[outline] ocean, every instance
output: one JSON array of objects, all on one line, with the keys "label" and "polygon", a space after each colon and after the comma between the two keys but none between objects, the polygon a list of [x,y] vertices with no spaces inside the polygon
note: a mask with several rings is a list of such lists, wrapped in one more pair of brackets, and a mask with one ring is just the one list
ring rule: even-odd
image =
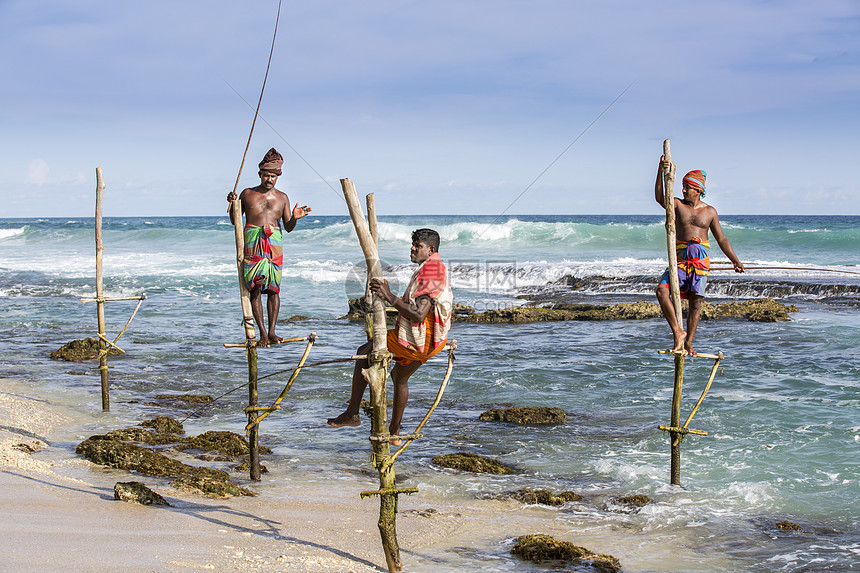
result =
[{"label": "ocean", "polygon": [[[726,354],[711,390],[691,425],[709,436],[687,435],[681,446],[681,487],[669,485],[669,439],[656,426],[669,423],[673,378],[673,359],[657,352],[671,346],[671,333],[663,320],[539,323],[523,325],[454,324],[451,335],[459,344],[452,382],[423,434],[396,463],[397,473],[431,505],[435,499],[473,504],[499,493],[527,486],[576,491],[584,499],[558,508],[508,505],[500,521],[475,532],[442,555],[403,555],[410,571],[539,571],[509,555],[514,535],[543,532],[620,558],[626,572],[705,571],[860,571],[860,358],[860,216],[723,216],[722,226],[749,272],[713,271],[707,299],[716,302],[769,296],[799,308],[789,322],[755,323],[740,319],[701,322],[695,341],[697,351]],[[80,439],[160,415],[186,416],[151,404],[156,394],[222,394],[242,384],[248,374],[244,352],[222,346],[243,341],[232,226],[225,217],[104,219],[104,282],[106,297],[148,295],[119,344],[128,354],[110,360],[111,412],[101,413],[98,371],[92,365],[52,361],[48,355],[66,342],[96,334],[96,307],[79,301],[96,293],[93,219],[0,219],[0,377],[17,379],[47,400],[82,413],[81,435],[51,445],[69,453]],[[600,304],[653,299],[656,280],[667,264],[663,217],[647,216],[380,216],[380,254],[393,290],[401,293],[414,267],[409,261],[410,233],[418,227],[435,228],[443,238],[440,252],[451,272],[456,301],[483,310],[512,306],[533,299]],[[363,341],[363,325],[346,322],[347,300],[364,292],[363,257],[348,216],[307,216],[285,239],[281,310],[279,336],[319,335],[309,362],[349,356]],[[368,422],[360,428],[330,429],[324,420],[341,412],[347,399],[351,366],[332,364],[304,370],[283,403],[261,426],[261,442],[274,450],[262,458],[269,471],[258,484],[242,483],[277,501],[282,483],[331,481],[369,467]],[[184,421],[189,435],[213,429],[244,433],[246,392],[239,390],[202,409]],[[524,427],[478,421],[481,412],[495,406],[561,406],[568,414],[567,424],[547,427]],[[441,355],[414,374],[403,428],[414,428],[434,397],[446,363]],[[516,466],[514,476],[467,474],[432,466],[431,457],[458,451],[480,453]],[[688,359],[682,416],[686,417],[711,372],[709,359]],[[260,350],[260,375],[295,366],[304,343]],[[108,336],[122,329],[136,302],[107,303]],[[636,512],[616,504],[616,497],[644,493],[655,501]],[[261,404],[275,399],[287,375],[261,381]],[[731,266],[712,240],[714,267]],[[783,519],[801,525],[801,531],[783,531],[774,525]]]}]

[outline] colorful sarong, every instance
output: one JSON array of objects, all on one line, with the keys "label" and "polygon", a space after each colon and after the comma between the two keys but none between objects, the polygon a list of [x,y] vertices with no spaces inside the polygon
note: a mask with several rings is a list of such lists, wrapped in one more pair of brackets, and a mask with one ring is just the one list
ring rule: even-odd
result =
[{"label": "colorful sarong", "polygon": [[399,342],[396,329],[391,329],[387,331],[387,346],[389,351],[394,355],[394,359],[397,363],[405,366],[416,360],[423,364],[432,357],[439,353],[444,347],[444,343],[434,348],[432,344],[434,329],[434,316],[429,312],[424,323],[426,332],[424,348],[427,352],[419,352],[411,348],[402,346]]},{"label": "colorful sarong", "polygon": [[249,290],[259,286],[264,293],[279,293],[282,274],[283,251],[282,246],[282,233],[280,227],[276,225],[271,225],[260,227],[245,225],[244,230],[244,276]]},{"label": "colorful sarong", "polygon": [[[432,253],[418,268],[412,276],[401,300],[409,304],[421,296],[429,296],[433,301],[432,309],[425,321],[414,323],[402,316],[398,317],[394,330],[394,335],[399,346],[413,351],[422,356],[431,357],[430,351],[440,351],[444,347],[450,329],[453,306],[453,296],[446,268],[438,253]],[[429,320],[432,320],[432,328],[428,329]]]},{"label": "colorful sarong", "polygon": [[[689,242],[676,242],[677,268],[681,298],[689,299],[690,295],[704,296],[710,267],[709,254],[710,247],[709,242],[702,242],[696,237],[692,237]],[[669,269],[667,269],[661,278],[660,287],[669,288]]]}]

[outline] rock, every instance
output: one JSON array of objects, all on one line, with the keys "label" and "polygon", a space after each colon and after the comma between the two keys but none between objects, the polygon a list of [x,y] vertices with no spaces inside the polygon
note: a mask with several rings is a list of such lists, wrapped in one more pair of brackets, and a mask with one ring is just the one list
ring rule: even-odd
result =
[{"label": "rock", "polygon": [[[168,457],[158,452],[118,439],[113,439],[107,435],[94,435],[80,443],[75,451],[95,463],[109,467],[137,472],[144,475],[176,478],[170,483],[175,487],[188,487],[212,495],[245,495],[254,496],[254,492],[233,484],[226,472],[209,468],[194,467]],[[148,430],[136,429],[144,432]]]},{"label": "rock", "polygon": [[802,529],[800,525],[786,520],[776,522],[776,528],[784,530],[799,531]]},{"label": "rock", "polygon": [[[632,303],[621,303],[610,305],[550,303],[539,306],[529,303],[521,306],[489,310],[483,313],[475,312],[473,308],[466,305],[459,305],[454,314],[453,321],[476,323],[521,323],[578,320],[637,320],[661,318],[662,314],[657,304],[643,301]],[[715,303],[703,302],[702,319],[745,318],[752,321],[767,321],[790,320],[789,313],[799,311],[795,305],[784,305],[768,298],[737,302]],[[687,301],[682,301],[683,306],[687,305]]]},{"label": "rock", "polygon": [[210,404],[215,400],[209,395],[200,395],[186,394],[182,395],[160,394],[155,397],[155,401],[145,403],[145,405],[164,408],[179,409],[188,409],[189,406]]},{"label": "rock", "polygon": [[[98,358],[99,348],[99,339],[91,337],[80,340],[70,341],[57,350],[50,353],[50,358],[54,360],[62,360],[79,362]],[[116,356],[122,354],[120,351],[113,347],[109,347],[108,352],[108,356]]]},{"label": "rock", "polygon": [[554,407],[517,407],[504,409],[494,408],[484,412],[478,417],[482,421],[501,421],[525,425],[537,425],[560,424],[565,423],[567,419],[566,414],[562,409]]},{"label": "rock", "polygon": [[525,560],[537,562],[546,561],[563,561],[575,566],[589,566],[600,573],[615,573],[621,570],[620,561],[611,555],[601,554],[596,554],[585,548],[578,546],[566,541],[560,541],[546,534],[523,535],[517,538],[515,546],[511,549],[511,553]]},{"label": "rock", "polygon": [[[227,456],[238,457],[250,453],[250,444],[244,437],[232,432],[224,431],[208,431],[203,434],[189,438],[184,439],[182,443],[175,447],[179,450],[195,449],[204,451],[217,452]],[[263,446],[259,446],[259,452],[268,454],[273,453],[271,449]]]},{"label": "rock", "polygon": [[560,506],[566,503],[581,500],[582,496],[570,491],[566,491],[556,494],[546,489],[540,489],[523,488],[513,491],[504,492],[493,497],[500,499],[514,499],[522,503],[530,505],[537,505]]},{"label": "rock", "polygon": [[176,443],[179,439],[177,434],[157,432],[141,427],[132,427],[128,428],[110,431],[105,435],[109,439],[124,442],[135,442],[150,445],[164,445]]},{"label": "rock", "polygon": [[642,494],[635,494],[628,496],[620,497],[615,500],[618,504],[636,507],[640,508],[650,503],[654,503],[652,499],[646,495]]},{"label": "rock", "polygon": [[503,475],[515,473],[514,468],[496,460],[475,454],[469,453],[453,453],[434,457],[430,460],[434,464],[442,467],[480,473],[487,473],[499,475]]},{"label": "rock", "polygon": [[170,504],[160,495],[139,482],[134,481],[132,482],[119,482],[115,484],[114,491],[114,499],[146,505],[157,505],[170,506]]},{"label": "rock", "polygon": [[182,423],[168,416],[158,416],[158,417],[142,422],[140,426],[154,429],[156,432],[174,434],[182,434],[184,431]]}]

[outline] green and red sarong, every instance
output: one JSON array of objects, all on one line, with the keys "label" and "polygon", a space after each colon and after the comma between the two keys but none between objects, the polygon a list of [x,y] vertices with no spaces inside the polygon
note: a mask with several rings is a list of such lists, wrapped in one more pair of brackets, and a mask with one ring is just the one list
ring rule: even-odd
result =
[{"label": "green and red sarong", "polygon": [[249,290],[259,286],[263,292],[279,294],[282,275],[283,252],[282,245],[282,233],[279,225],[271,225],[259,227],[246,224],[244,228],[244,276]]}]

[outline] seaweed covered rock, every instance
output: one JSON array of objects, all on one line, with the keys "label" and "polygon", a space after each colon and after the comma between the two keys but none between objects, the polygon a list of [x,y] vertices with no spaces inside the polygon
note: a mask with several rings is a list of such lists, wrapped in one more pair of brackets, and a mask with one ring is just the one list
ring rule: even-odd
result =
[{"label": "seaweed covered rock", "polygon": [[[582,321],[607,320],[637,320],[661,318],[662,314],[658,304],[642,301],[631,303],[619,303],[610,305],[572,304],[543,301],[543,303],[527,303],[521,306],[477,312],[471,307],[464,307],[454,314],[454,321],[477,323],[493,323],[510,324],[540,322],[577,320]],[[785,305],[768,298],[738,302],[713,303],[703,302],[702,319],[745,318],[752,321],[767,321],[790,320],[789,313],[799,310],[793,305]]]},{"label": "seaweed covered rock", "polygon": [[151,428],[157,432],[162,433],[174,434],[178,435],[184,433],[184,429],[182,423],[168,416],[158,416],[150,420],[143,421],[140,425],[142,427]]},{"label": "seaweed covered rock", "polygon": [[147,402],[146,405],[178,409],[190,406],[208,404],[215,400],[209,395],[201,395],[185,394],[181,395],[167,394],[160,394],[155,397],[155,402]]},{"label": "seaweed covered rock", "polygon": [[601,554],[596,554],[589,550],[566,541],[561,541],[544,534],[519,536],[510,552],[525,560],[536,562],[565,562],[575,566],[588,566],[601,573],[615,573],[621,570],[620,561],[611,555]]},{"label": "seaweed covered rock", "polygon": [[116,430],[113,430],[107,433],[106,437],[111,440],[126,442],[135,442],[150,445],[166,445],[176,443],[180,438],[175,434],[155,431],[141,427],[133,427]]},{"label": "seaweed covered rock", "polygon": [[799,531],[802,529],[800,525],[786,520],[783,520],[776,523],[776,528],[779,529],[793,531]]},{"label": "seaweed covered rock", "polygon": [[434,464],[443,467],[479,473],[487,473],[499,475],[505,475],[515,473],[514,468],[496,460],[475,454],[461,452],[436,456],[430,460]]},{"label": "seaweed covered rock", "polygon": [[493,496],[499,499],[514,499],[522,503],[530,505],[537,505],[560,506],[566,503],[582,500],[582,496],[571,491],[564,491],[556,494],[547,489],[540,489],[522,488],[520,489],[506,492]]},{"label": "seaweed covered rock", "polygon": [[[61,360],[79,362],[98,358],[99,350],[99,339],[90,337],[80,340],[70,341],[49,355],[52,360]],[[117,356],[122,353],[115,348],[109,347],[108,352],[108,356]]]},{"label": "seaweed covered rock", "polygon": [[[226,431],[208,431],[203,434],[189,438],[184,439],[182,443],[175,447],[179,450],[195,449],[203,451],[216,452],[226,456],[237,457],[250,453],[250,444],[244,437],[232,432]],[[271,449],[260,445],[259,450],[262,453],[272,453]]]},{"label": "seaweed covered rock", "polygon": [[706,320],[733,317],[742,317],[755,322],[773,322],[790,320],[789,312],[798,312],[798,308],[793,305],[785,305],[769,298],[749,300],[740,303],[734,302],[729,302],[714,304],[704,302],[702,306],[702,319]]},{"label": "seaweed covered rock", "polygon": [[233,484],[228,475],[224,472],[216,469],[196,467],[188,465],[146,448],[118,439],[113,439],[106,435],[95,435],[81,442],[75,451],[95,463],[109,467],[137,472],[144,475],[176,478],[170,483],[175,487],[189,487],[211,495],[256,495],[251,491]]},{"label": "seaweed covered rock", "polygon": [[128,502],[137,503],[144,505],[155,505],[170,506],[170,504],[160,495],[150,489],[140,482],[132,481],[134,482],[119,482],[114,485],[114,499]]},{"label": "seaweed covered rock", "polygon": [[561,424],[565,423],[567,419],[566,413],[562,409],[554,407],[515,407],[513,408],[493,408],[482,413],[478,418],[483,421],[500,421],[514,423],[524,425],[538,425]]},{"label": "seaweed covered rock", "polygon": [[654,502],[651,498],[643,494],[635,494],[632,495],[620,497],[615,500],[616,503],[623,505],[639,508],[643,507],[648,504]]}]

